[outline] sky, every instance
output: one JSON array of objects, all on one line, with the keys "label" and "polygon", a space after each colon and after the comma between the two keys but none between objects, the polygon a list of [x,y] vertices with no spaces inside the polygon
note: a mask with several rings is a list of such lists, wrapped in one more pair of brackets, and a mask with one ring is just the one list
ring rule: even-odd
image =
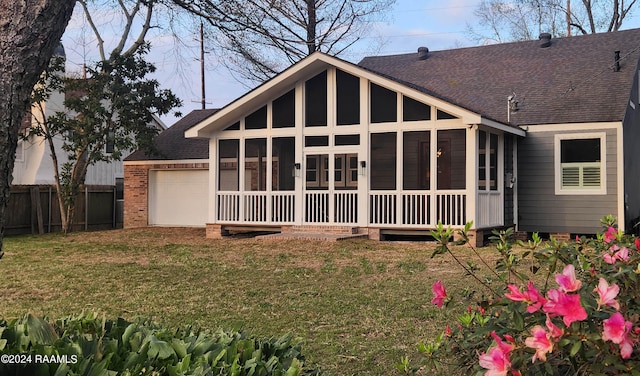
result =
[{"label": "sky", "polygon": [[[432,50],[439,50],[476,45],[466,34],[467,24],[477,23],[473,13],[481,0],[397,0],[395,5],[389,9],[385,16],[386,22],[374,25],[376,32],[382,39],[365,38],[361,44],[357,44],[342,58],[356,63],[366,55],[371,42],[381,43],[375,54],[382,55],[416,52],[418,47],[425,46]],[[154,35],[152,42],[152,50],[146,59],[156,65],[158,70],[154,77],[159,81],[162,87],[171,89],[183,102],[183,106],[178,109],[184,115],[193,110],[201,108],[200,82],[199,43],[197,34],[193,33],[191,37],[184,38],[182,45],[177,45],[170,35]],[[235,80],[223,67],[215,62],[215,54],[205,54],[206,70],[205,75],[207,108],[220,108],[247,92],[249,88]],[[77,8],[64,36],[62,42],[65,47],[67,58],[67,70],[79,71],[84,61],[96,55],[95,42],[91,40],[92,35],[88,27],[83,21],[81,9]],[[111,15],[107,12],[95,19],[107,26]],[[169,115],[161,118],[168,127],[179,118]],[[114,25],[113,31],[116,36],[119,30]]]}]

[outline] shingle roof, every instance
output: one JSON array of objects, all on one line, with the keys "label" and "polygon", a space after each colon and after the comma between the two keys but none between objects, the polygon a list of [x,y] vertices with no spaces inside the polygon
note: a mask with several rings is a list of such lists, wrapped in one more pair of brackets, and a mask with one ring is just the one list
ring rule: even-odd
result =
[{"label": "shingle roof", "polygon": [[204,110],[194,110],[158,135],[155,141],[155,144],[158,152],[157,155],[148,156],[143,151],[139,150],[128,156],[124,161],[155,160],[174,160],[197,159],[208,159],[209,155],[209,139],[186,139],[183,133],[188,129],[217,112],[219,109],[206,109]]},{"label": "shingle roof", "polygon": [[[388,56],[367,57],[358,64],[362,67],[497,121],[507,123],[507,97],[514,94],[519,102],[519,110],[511,115],[511,124],[519,125],[588,122],[620,121],[623,117],[640,55],[640,29],[554,39],[548,48],[540,48],[541,41],[529,41],[429,52],[426,60],[420,60],[417,53]],[[614,71],[614,51],[620,51],[620,71]]]}]

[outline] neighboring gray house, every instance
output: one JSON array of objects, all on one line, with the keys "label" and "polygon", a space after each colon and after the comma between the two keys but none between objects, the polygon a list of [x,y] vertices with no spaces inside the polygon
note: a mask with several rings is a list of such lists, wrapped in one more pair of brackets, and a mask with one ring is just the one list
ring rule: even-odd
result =
[{"label": "neighboring gray house", "polygon": [[[208,164],[208,189],[201,201],[207,204],[207,236],[221,236],[228,229],[246,228],[317,232],[358,232],[376,239],[391,233],[418,233],[432,228],[439,222],[456,227],[473,220],[472,231],[481,237],[493,228],[515,225],[518,231],[563,234],[591,234],[600,231],[600,218],[609,213],[619,218],[620,227],[629,229],[640,217],[640,164],[633,148],[640,140],[638,65],[640,54],[640,29],[559,39],[542,34],[539,40],[439,51],[418,48],[418,53],[364,58],[358,65],[316,52],[185,131],[186,139],[209,139]],[[151,222],[139,216],[135,225],[147,225]],[[131,192],[145,188],[133,180]],[[150,161],[129,162],[132,168]]]}]

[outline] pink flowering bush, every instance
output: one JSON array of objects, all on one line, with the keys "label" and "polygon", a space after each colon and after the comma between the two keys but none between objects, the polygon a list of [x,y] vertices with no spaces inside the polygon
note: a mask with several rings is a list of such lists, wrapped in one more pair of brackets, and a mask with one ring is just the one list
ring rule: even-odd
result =
[{"label": "pink flowering bush", "polygon": [[[469,308],[466,314],[457,317],[457,322],[450,323],[436,339],[419,345],[419,350],[424,356],[420,365],[412,365],[407,357],[398,368],[408,374],[421,374],[449,372],[492,376],[521,375],[640,375],[640,240],[617,230],[614,217],[606,217],[603,221],[604,231],[594,239],[578,238],[569,242],[562,242],[552,239],[543,246],[537,234],[527,244],[520,242],[517,252],[513,248],[513,229],[493,233],[500,256],[493,268],[487,263],[490,275],[479,275],[478,270],[464,264],[451,250],[453,230],[440,227],[432,233],[439,243],[433,256],[450,254],[469,276],[487,289],[476,308]],[[433,285],[433,305],[447,310],[447,303],[455,301],[454,296],[447,295],[446,287],[439,281]],[[466,243],[470,247],[466,233],[472,224],[468,224],[465,229],[458,232],[457,246]]]}]

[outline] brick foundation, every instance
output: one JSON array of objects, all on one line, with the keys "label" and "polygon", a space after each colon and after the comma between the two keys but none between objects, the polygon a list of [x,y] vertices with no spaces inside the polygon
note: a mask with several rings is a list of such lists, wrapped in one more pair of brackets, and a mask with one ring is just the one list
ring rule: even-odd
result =
[{"label": "brick foundation", "polygon": [[156,170],[185,169],[208,169],[209,163],[170,163],[167,161],[159,161],[158,163],[142,164],[125,163],[124,168],[124,227],[128,228],[145,227],[149,225],[148,191],[149,179],[149,170]]},{"label": "brick foundation", "polygon": [[207,225],[206,223],[206,238],[211,239],[222,239],[227,233],[224,229],[223,231],[222,225],[218,224],[212,224],[208,223]]},{"label": "brick foundation", "polygon": [[571,237],[570,233],[550,233],[549,235],[551,239],[552,238],[556,239],[557,241],[564,242],[568,242],[571,238]]}]

